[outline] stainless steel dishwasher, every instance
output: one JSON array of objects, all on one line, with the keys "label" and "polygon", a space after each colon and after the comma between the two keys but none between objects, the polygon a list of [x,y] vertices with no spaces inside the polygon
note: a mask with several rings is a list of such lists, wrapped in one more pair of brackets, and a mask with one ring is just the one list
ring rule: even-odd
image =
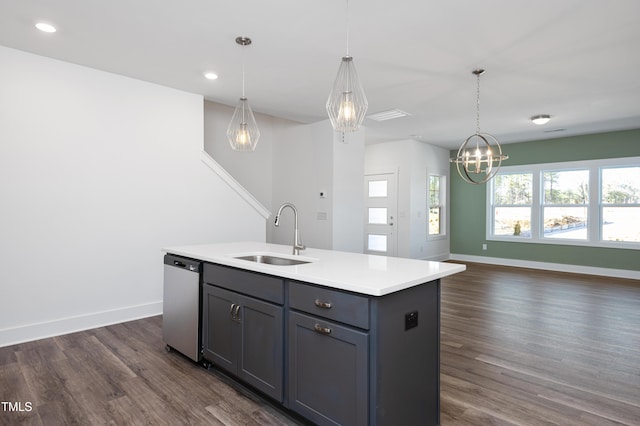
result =
[{"label": "stainless steel dishwasher", "polygon": [[191,259],[169,254],[165,254],[164,259],[164,284],[163,307],[163,339],[166,344],[167,351],[174,349],[198,363],[201,358],[201,315],[200,311],[201,279],[201,262]]}]

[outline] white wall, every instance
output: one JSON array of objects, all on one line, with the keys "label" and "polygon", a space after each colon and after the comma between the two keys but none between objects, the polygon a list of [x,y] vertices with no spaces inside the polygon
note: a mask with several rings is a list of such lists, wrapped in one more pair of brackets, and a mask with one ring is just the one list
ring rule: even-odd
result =
[{"label": "white wall", "polygon": [[364,245],[364,174],[365,140],[366,128],[361,128],[358,132],[342,134],[334,132],[333,161],[333,249],[337,250],[363,253]]},{"label": "white wall", "polygon": [[251,153],[239,153],[231,151],[225,135],[227,126],[233,112],[233,108],[211,102],[205,102],[205,149],[215,159],[240,183],[272,213],[266,225],[267,241],[278,244],[291,245],[293,241],[293,214],[288,208],[284,211],[278,228],[274,227],[273,220],[280,205],[286,202],[293,203],[299,212],[299,228],[304,244],[310,247],[361,252],[363,236],[363,213],[364,131],[348,135],[346,144],[333,130],[328,120],[310,124],[304,124],[262,114],[255,115],[262,134],[255,151]]},{"label": "white wall", "polygon": [[365,146],[365,174],[398,173],[398,218],[397,222],[398,242],[398,256],[412,258],[432,260],[446,260],[449,255],[449,231],[446,238],[432,239],[427,239],[426,211],[427,193],[427,177],[429,173],[445,175],[449,180],[448,150],[412,140],[396,141]]},{"label": "white wall", "polygon": [[[323,122],[308,125],[303,124],[279,126],[277,133],[277,141],[273,148],[273,214],[282,203],[291,202],[297,207],[299,215],[299,227],[304,244],[309,247],[331,249],[332,245],[333,213],[333,173],[332,162],[333,152],[332,129]],[[280,244],[293,244],[293,215],[289,208],[283,212],[279,228],[267,229],[272,242]],[[320,191],[327,192],[327,198],[320,198]],[[319,218],[323,213],[326,219]]]},{"label": "white wall", "polygon": [[[261,137],[254,152],[232,152],[226,137],[226,129],[233,113],[232,107],[206,101],[204,105],[205,119],[204,128],[205,150],[273,214],[266,224],[267,242],[289,245],[293,243],[293,214],[289,209],[284,210],[279,228],[273,227],[273,219],[281,203],[292,202],[299,212],[299,227],[304,244],[311,247],[357,252],[362,252],[364,230],[363,217],[363,202],[364,148],[365,130],[346,135],[344,142],[340,133],[335,133],[328,119],[312,124],[303,124],[263,114],[256,114],[256,120],[261,132]],[[324,193],[326,197],[320,197],[320,192]]]},{"label": "white wall", "polygon": [[446,232],[446,237],[427,237],[427,227],[428,213],[426,209],[427,199],[427,183],[429,174],[444,175],[447,187],[446,203],[448,204],[450,175],[449,162],[449,151],[444,149],[420,142],[413,141],[413,160],[411,194],[412,215],[411,234],[411,257],[432,260],[445,260],[449,258],[450,250],[450,236],[448,214],[448,206],[445,207],[447,211],[445,220]]},{"label": "white wall", "polygon": [[265,240],[265,223],[261,217],[200,161],[203,144],[203,99],[199,96],[6,48],[0,47],[0,228],[0,346],[161,313],[162,297],[162,246],[236,240]]},{"label": "white wall", "polygon": [[[334,132],[329,119],[311,124],[288,124],[278,126],[273,147],[273,213],[283,202],[290,202],[296,205],[299,212],[299,228],[302,234],[304,244],[309,247],[358,252],[363,252],[363,185],[364,163],[364,131],[347,135],[346,143]],[[291,244],[293,232],[292,213],[287,209],[283,214],[281,226],[267,231],[272,241],[281,244]],[[321,191],[326,196],[320,197]]]}]

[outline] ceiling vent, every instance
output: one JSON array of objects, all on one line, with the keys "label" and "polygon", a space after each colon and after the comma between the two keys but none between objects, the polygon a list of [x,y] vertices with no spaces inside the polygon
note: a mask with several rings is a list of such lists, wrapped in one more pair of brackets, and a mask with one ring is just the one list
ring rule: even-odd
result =
[{"label": "ceiling vent", "polygon": [[396,108],[384,111],[368,115],[367,118],[375,121],[380,122],[399,118],[404,117],[412,115]]}]

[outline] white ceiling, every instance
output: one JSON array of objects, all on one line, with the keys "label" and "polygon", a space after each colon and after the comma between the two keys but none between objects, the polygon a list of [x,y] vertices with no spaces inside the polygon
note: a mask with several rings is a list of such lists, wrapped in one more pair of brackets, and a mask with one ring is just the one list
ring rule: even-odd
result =
[{"label": "white ceiling", "polygon": [[[470,73],[475,67],[488,70],[481,78],[481,130],[495,135],[503,143],[640,127],[640,0],[431,0],[349,0],[350,53],[359,72],[369,103],[369,114],[397,107],[413,115],[381,123],[365,120],[370,142],[412,138],[452,149],[475,131],[476,77]],[[254,43],[245,49],[247,96],[254,111],[303,122],[326,120],[325,103],[342,57],[346,52],[346,0],[106,0],[0,0],[0,44],[10,47],[203,95],[208,100],[234,106],[241,93],[242,48],[233,41],[239,35],[251,37]],[[33,27],[37,21],[51,22],[59,29],[55,34],[44,34]],[[553,120],[543,127],[532,124],[528,118],[538,114],[550,114]],[[209,69],[219,74],[219,80],[206,81],[202,74]]]}]

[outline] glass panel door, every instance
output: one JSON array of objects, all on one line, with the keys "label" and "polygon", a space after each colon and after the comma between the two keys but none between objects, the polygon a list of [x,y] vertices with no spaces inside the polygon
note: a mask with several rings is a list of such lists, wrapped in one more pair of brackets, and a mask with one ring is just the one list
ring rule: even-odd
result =
[{"label": "glass panel door", "polygon": [[395,230],[397,219],[396,215],[397,207],[397,181],[395,173],[386,174],[370,175],[365,176],[365,230],[364,253],[387,255],[395,256],[397,251],[397,234]]}]

